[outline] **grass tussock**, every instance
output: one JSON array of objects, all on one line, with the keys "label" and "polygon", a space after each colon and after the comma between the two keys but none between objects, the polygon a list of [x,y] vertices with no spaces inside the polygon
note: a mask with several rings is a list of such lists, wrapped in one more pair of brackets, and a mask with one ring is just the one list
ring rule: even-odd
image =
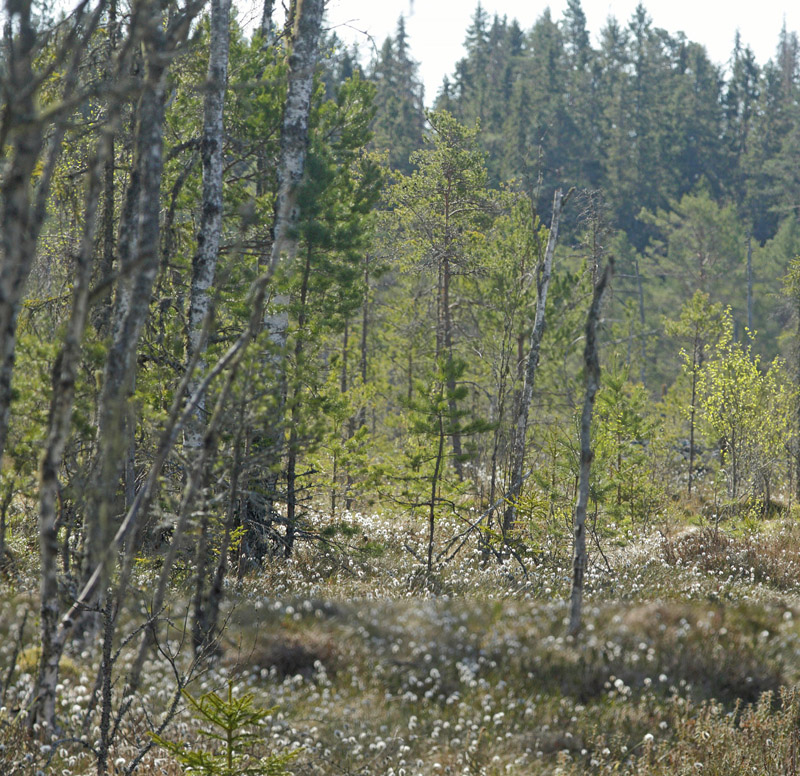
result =
[{"label": "grass tussock", "polygon": [[766,532],[731,535],[712,527],[685,533],[673,540],[665,539],[662,548],[663,557],[670,565],[695,566],[705,572],[726,573],[731,577],[764,584],[781,591],[795,591],[800,581],[800,527],[791,522],[783,522],[777,529]]}]

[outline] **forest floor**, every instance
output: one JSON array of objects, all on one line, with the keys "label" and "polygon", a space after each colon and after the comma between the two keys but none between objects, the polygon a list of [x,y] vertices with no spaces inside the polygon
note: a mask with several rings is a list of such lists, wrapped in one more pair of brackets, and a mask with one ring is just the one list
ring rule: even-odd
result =
[{"label": "forest floor", "polygon": [[[422,537],[378,516],[350,515],[326,532],[334,543],[301,547],[291,561],[272,564],[270,572],[231,583],[218,661],[191,669],[178,578],[170,630],[145,666],[146,684],[119,730],[111,752],[111,774],[125,774],[146,734],[173,702],[176,674],[192,675],[188,689],[195,698],[211,691],[239,698],[251,692],[257,705],[272,709],[254,745],[253,756],[297,751],[288,768],[295,774],[384,776],[619,773],[642,774],[793,774],[800,755],[800,579],[800,525],[788,517],[757,524],[677,525],[644,532],[623,546],[594,547],[585,600],[584,628],[576,639],[565,636],[570,559],[554,536],[504,564],[489,562],[469,543],[426,584],[419,559]],[[0,715],[0,762],[3,773],[94,773],[92,745],[97,732],[97,711],[90,713],[98,668],[96,649],[74,648],[62,662],[60,701],[61,740],[52,746],[21,737],[12,720],[22,713],[36,659],[35,596],[21,579],[3,589],[0,605],[0,669],[4,686]],[[204,745],[197,718],[184,708],[162,734],[196,749]],[[155,745],[141,761],[137,773],[174,775],[184,772],[170,753]],[[122,646],[116,666],[115,704],[135,642]],[[155,569],[145,564],[138,572],[137,586],[144,591]],[[441,521],[439,535],[452,536],[460,527]],[[130,633],[141,619],[129,611]]]}]

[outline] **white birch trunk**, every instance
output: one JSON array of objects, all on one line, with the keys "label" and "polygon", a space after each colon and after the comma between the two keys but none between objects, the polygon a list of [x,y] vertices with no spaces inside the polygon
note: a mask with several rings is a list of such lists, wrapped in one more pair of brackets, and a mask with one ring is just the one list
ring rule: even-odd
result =
[{"label": "white birch trunk", "polygon": [[[313,86],[313,80],[318,58],[318,42],[326,0],[298,0],[289,63],[287,95],[280,140],[280,155],[277,173],[277,192],[273,218],[272,243],[266,274],[272,277],[281,261],[291,261],[296,253],[297,239],[292,230],[298,221],[297,194],[304,170],[308,141],[308,123]],[[288,315],[285,309],[288,297],[277,295],[264,319],[264,326],[279,357],[285,348],[288,329]]]},{"label": "white birch trunk", "polygon": [[163,161],[164,79],[167,61],[164,53],[168,48],[158,3],[152,3],[143,10],[145,27],[142,31],[146,62],[146,75],[137,109],[136,154],[126,204],[125,220],[121,226],[119,263],[122,274],[115,294],[110,346],[106,359],[102,386],[98,402],[97,456],[91,493],[93,518],[87,526],[86,556],[84,560],[84,581],[96,566],[113,534],[113,502],[126,454],[126,434],[120,432],[126,421],[127,400],[132,389],[137,347],[149,310],[152,288],[159,265],[160,211],[160,190]]},{"label": "white birch trunk", "polygon": [[607,265],[594,290],[592,302],[587,319],[585,335],[584,363],[586,387],[580,427],[580,462],[578,494],[574,514],[573,578],[572,582],[568,631],[573,636],[580,630],[584,579],[586,564],[586,542],[585,521],[589,495],[591,467],[594,453],[591,443],[591,426],[594,403],[600,380],[600,369],[596,333],[603,296],[613,272],[614,264],[613,259],[609,258]]},{"label": "white birch trunk", "polygon": [[[212,0],[209,62],[204,107],[204,122],[201,148],[203,172],[203,186],[201,219],[193,265],[188,325],[187,364],[198,353],[197,369],[202,372],[205,367],[204,353],[207,341],[205,325],[211,314],[212,302],[210,291],[213,287],[221,240],[223,201],[223,131],[224,101],[227,81],[231,0]],[[184,445],[189,456],[195,455],[202,442],[205,423],[205,396],[201,394],[184,436]],[[189,384],[189,395],[195,394],[200,378],[194,377]]]},{"label": "white birch trunk", "polygon": [[[281,131],[279,162],[277,172],[277,192],[273,218],[272,243],[265,273],[267,281],[271,280],[281,262],[291,262],[297,250],[297,237],[293,232],[298,220],[297,194],[304,170],[308,143],[308,124],[315,71],[318,59],[319,43],[325,0],[299,0],[295,12],[288,74],[287,95]],[[268,334],[270,348],[265,360],[268,374],[277,388],[278,403],[262,437],[270,462],[267,468],[276,471],[284,446],[284,428],[283,417],[286,391],[285,358],[289,321],[287,306],[289,301],[288,296],[275,293],[263,311],[262,330]],[[278,476],[273,473],[267,477],[267,510],[271,512]]]},{"label": "white birch trunk", "polygon": [[531,335],[531,345],[527,359],[522,390],[514,432],[514,443],[512,457],[511,485],[506,495],[507,503],[503,521],[503,536],[507,537],[514,528],[516,520],[517,503],[522,485],[528,422],[536,372],[539,363],[541,343],[546,323],[545,315],[547,298],[555,248],[557,243],[562,206],[565,199],[560,188],[555,191],[550,229],[544,257],[537,284],[537,303],[533,329]]}]

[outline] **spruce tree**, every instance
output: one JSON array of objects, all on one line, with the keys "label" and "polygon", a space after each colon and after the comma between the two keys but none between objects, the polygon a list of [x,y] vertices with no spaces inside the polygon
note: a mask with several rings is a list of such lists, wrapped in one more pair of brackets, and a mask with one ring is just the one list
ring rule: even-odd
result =
[{"label": "spruce tree", "polygon": [[414,168],[410,160],[411,154],[422,146],[424,123],[423,88],[419,78],[417,64],[411,57],[404,19],[401,15],[398,21],[396,36],[387,37],[371,70],[371,79],[376,85],[375,105],[376,113],[372,128],[374,134],[373,147],[387,152],[389,165],[393,169],[407,174]]}]

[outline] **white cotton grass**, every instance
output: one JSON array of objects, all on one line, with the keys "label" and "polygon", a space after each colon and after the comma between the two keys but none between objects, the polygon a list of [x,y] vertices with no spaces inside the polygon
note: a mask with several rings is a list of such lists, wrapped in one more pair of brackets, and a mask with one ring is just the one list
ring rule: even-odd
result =
[{"label": "white cotton grass", "polygon": [[[800,649],[792,588],[753,556],[743,540],[723,546],[698,533],[674,540],[668,549],[658,533],[606,552],[613,574],[596,554],[588,572],[584,628],[576,639],[567,639],[563,625],[569,581],[569,556],[555,535],[503,563],[487,562],[478,544],[471,540],[451,562],[435,569],[435,584],[420,582],[421,562],[394,539],[411,527],[387,516],[352,513],[342,517],[354,530],[353,546],[328,549],[301,545],[292,564],[271,563],[265,574],[229,582],[223,659],[200,673],[189,688],[194,695],[225,690],[230,679],[236,694],[254,693],[259,704],[277,709],[268,720],[262,750],[299,752],[291,769],[304,776],[325,776],[333,770],[379,776],[492,773],[514,774],[612,772],[616,765],[655,755],[698,721],[697,741],[734,734],[738,720],[726,716],[735,705],[730,686],[755,700],[764,689],[776,693],[780,684],[800,677]],[[162,641],[163,653],[151,653],[143,667],[146,681],[109,756],[113,776],[118,776],[135,760],[148,720],[159,720],[174,698],[174,674],[166,655],[175,655],[177,668],[186,672],[193,656],[177,628]],[[64,730],[94,746],[98,738],[99,710],[89,713],[99,666],[93,649],[81,648],[60,678],[58,714]],[[39,764],[51,757],[62,776],[89,771],[92,757],[76,743],[47,742],[29,756]],[[7,692],[0,721],[25,704],[32,685],[32,670],[17,673]],[[200,745],[197,720],[184,707],[164,732],[170,739]],[[177,775],[172,757],[154,747],[142,761],[139,773]],[[459,528],[459,520],[442,518],[437,529],[437,549]],[[0,603],[2,628],[21,620],[14,601]],[[131,664],[132,650],[121,651],[116,676],[120,678]],[[405,539],[418,556],[425,546],[421,530]],[[179,626],[186,599],[175,595],[171,615]],[[112,688],[112,704],[118,709],[125,683],[118,680]],[[121,623],[121,637],[131,635],[138,623],[134,617]],[[0,660],[9,658],[14,641],[0,640]],[[779,729],[769,728],[770,742],[781,742]],[[323,527],[325,517],[310,518],[310,527]]]}]

